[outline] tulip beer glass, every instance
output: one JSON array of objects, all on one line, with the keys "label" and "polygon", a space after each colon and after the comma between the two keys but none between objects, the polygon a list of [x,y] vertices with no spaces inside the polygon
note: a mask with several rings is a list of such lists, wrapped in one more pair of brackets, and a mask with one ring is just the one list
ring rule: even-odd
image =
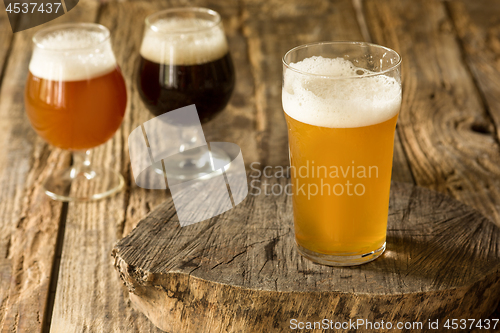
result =
[{"label": "tulip beer glass", "polygon": [[[211,120],[225,108],[232,94],[235,83],[235,73],[220,15],[216,12],[207,8],[186,7],[167,9],[151,15],[145,19],[145,29],[140,51],[140,58],[137,79],[137,87],[144,104],[154,116],[159,116],[167,112],[194,104],[202,125]],[[226,153],[215,147],[211,147],[211,155],[201,152],[196,149],[204,139],[196,135],[196,127],[180,121],[177,125],[179,141],[184,142],[178,151],[173,151],[165,166],[169,171],[169,177],[186,180],[198,177],[205,177],[213,171],[211,160],[226,164],[230,162]],[[157,164],[157,172],[162,173],[162,166]]]},{"label": "tulip beer glass", "polygon": [[100,199],[114,193],[122,188],[124,184],[123,177],[111,170],[91,166],[89,158],[90,149],[102,144],[111,138],[119,127],[124,116],[127,100],[125,83],[111,47],[109,30],[103,26],[90,23],[77,23],[54,26],[40,31],[33,37],[34,48],[29,68],[25,91],[25,102],[26,112],[32,126],[39,136],[52,145],[73,152],[73,167],[51,175],[44,182],[45,192],[54,199],[64,201]]}]

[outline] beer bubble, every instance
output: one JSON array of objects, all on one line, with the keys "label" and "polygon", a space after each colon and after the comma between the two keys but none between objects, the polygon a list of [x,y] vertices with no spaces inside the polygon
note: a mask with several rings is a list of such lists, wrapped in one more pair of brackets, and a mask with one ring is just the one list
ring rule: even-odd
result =
[{"label": "beer bubble", "polygon": [[52,32],[47,34],[37,43],[41,48],[51,50],[66,50],[82,48],[87,48],[97,44],[105,40],[106,36],[102,33],[94,31],[83,31],[76,29],[70,30],[60,30]]}]

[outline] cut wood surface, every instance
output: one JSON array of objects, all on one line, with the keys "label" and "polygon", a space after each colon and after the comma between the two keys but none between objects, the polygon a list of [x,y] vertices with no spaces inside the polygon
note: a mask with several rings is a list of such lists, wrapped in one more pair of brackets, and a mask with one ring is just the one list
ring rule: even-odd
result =
[{"label": "cut wood surface", "polygon": [[[114,249],[115,265],[128,289],[133,303],[159,327],[168,332],[207,332],[206,322],[210,332],[242,331],[265,332],[272,327],[280,331],[290,327],[290,319],[295,318],[301,321],[319,321],[325,318],[336,321],[345,321],[351,318],[363,318],[374,322],[382,314],[385,321],[422,322],[452,318],[488,318],[500,298],[500,229],[476,211],[442,194],[403,183],[394,183],[391,191],[386,254],[373,262],[355,267],[330,267],[314,264],[297,253],[293,232],[292,197],[287,195],[265,195],[265,186],[255,190],[235,209],[207,221],[186,227],[180,227],[172,201],[167,201],[149,215],[126,237],[119,242]],[[276,179],[262,178],[256,183],[279,184],[282,188],[288,183],[286,178]]]},{"label": "cut wood surface", "polygon": [[153,209],[170,198],[167,192],[139,189],[132,179],[127,143],[129,132],[152,117],[143,105],[136,90],[136,69],[144,17],[161,9],[180,6],[205,6],[221,12],[236,71],[237,83],[229,105],[217,118],[204,126],[207,141],[228,141],[240,145],[247,168],[254,162],[256,167],[288,165],[287,135],[281,104],[281,58],[287,50],[300,44],[322,40],[366,40],[392,47],[403,55],[404,100],[395,141],[393,180],[413,183],[445,193],[479,210],[496,223],[500,223],[499,168],[499,92],[498,3],[494,0],[419,1],[401,0],[311,0],[222,0],[108,1],[86,0],[80,2],[71,12],[43,26],[67,22],[99,22],[111,30],[114,50],[126,80],[129,94],[129,106],[122,126],[113,139],[95,151],[92,161],[121,171],[127,182],[125,191],[107,200],[95,203],[63,205],[45,198],[41,186],[45,176],[70,164],[69,154],[49,146],[36,136],[24,114],[23,95],[31,48],[31,37],[41,26],[12,35],[6,14],[0,14],[0,144],[3,150],[0,156],[0,326],[0,332],[160,332],[145,316],[131,306],[127,293],[113,267],[113,260],[109,255],[114,243],[125,236]]}]

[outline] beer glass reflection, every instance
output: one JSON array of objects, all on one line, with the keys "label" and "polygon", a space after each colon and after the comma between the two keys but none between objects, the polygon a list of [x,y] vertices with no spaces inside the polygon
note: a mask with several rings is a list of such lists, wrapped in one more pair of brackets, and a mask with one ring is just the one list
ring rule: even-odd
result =
[{"label": "beer glass reflection", "polygon": [[316,262],[329,265],[357,265],[373,260],[382,254],[385,249],[390,183],[392,168],[394,134],[401,103],[400,58],[396,52],[380,46],[364,43],[333,42],[306,45],[292,49],[284,56],[282,101],[288,128],[293,196],[295,237],[299,252],[304,256]]}]

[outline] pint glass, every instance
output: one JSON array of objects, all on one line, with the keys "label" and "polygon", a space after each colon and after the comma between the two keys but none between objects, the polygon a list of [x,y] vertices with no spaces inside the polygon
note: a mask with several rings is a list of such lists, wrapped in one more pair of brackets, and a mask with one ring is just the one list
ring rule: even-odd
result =
[{"label": "pint glass", "polygon": [[393,50],[373,44],[356,42],[331,42],[302,45],[291,50],[283,57],[283,80],[282,101],[288,128],[289,151],[291,167],[295,237],[299,252],[305,257],[315,262],[328,265],[343,266],[363,264],[379,257],[385,251],[389,197],[395,127],[401,104],[400,55]]}]

